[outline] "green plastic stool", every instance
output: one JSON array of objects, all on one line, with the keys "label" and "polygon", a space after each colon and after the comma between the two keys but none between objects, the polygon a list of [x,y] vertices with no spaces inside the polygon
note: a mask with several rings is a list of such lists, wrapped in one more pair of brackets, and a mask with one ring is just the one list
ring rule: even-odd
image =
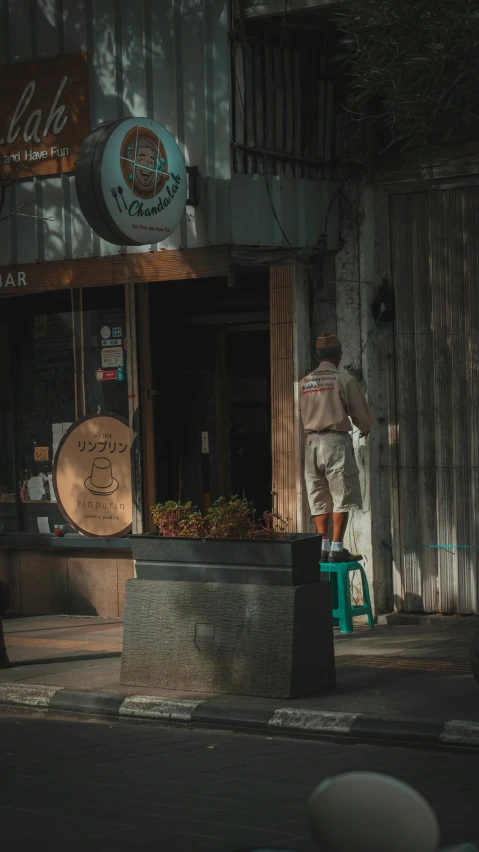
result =
[{"label": "green plastic stool", "polygon": [[[363,566],[358,562],[345,562],[343,563],[320,563],[320,572],[328,574],[331,582],[331,574],[335,575],[336,582],[332,582],[333,604],[332,618],[338,621],[341,633],[353,633],[353,617],[361,615],[367,615],[369,628],[373,629],[374,625],[368,582]],[[364,604],[360,606],[351,604],[351,597],[349,579],[349,574],[357,570],[361,574]]]}]

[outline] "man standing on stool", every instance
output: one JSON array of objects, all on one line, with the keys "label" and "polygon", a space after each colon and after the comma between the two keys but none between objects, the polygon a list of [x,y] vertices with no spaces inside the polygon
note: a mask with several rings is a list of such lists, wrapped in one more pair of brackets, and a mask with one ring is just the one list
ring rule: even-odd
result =
[{"label": "man standing on stool", "polygon": [[[301,381],[299,392],[300,406],[306,440],[305,455],[305,478],[311,513],[315,519],[317,533],[323,535],[321,562],[350,562],[362,559],[362,555],[352,554],[342,546],[350,509],[361,508],[362,504],[358,467],[355,460],[351,433],[351,421],[360,431],[362,437],[367,438],[373,423],[370,408],[357,381],[347,373],[339,370],[342,353],[341,343],[336,336],[328,332],[323,332],[317,341],[316,349],[320,365]],[[333,522],[333,542],[329,542],[329,522],[331,513]]]}]

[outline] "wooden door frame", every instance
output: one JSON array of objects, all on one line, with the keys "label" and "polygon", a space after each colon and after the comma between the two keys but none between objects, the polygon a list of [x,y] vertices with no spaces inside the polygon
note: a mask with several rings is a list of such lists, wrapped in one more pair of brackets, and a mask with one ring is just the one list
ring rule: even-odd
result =
[{"label": "wooden door frame", "polygon": [[140,410],[140,396],[137,343],[137,317],[136,290],[134,284],[125,284],[126,326],[127,348],[126,358],[127,368],[129,420],[132,437],[131,464],[132,482],[132,504],[133,508],[132,523],[132,534],[142,534],[144,527],[143,511],[142,462],[142,440]]},{"label": "wooden door frame", "polygon": [[304,482],[304,433],[299,410],[299,382],[311,369],[310,333],[309,326],[309,280],[304,264],[296,262],[284,266],[270,267],[271,399],[272,469],[273,510],[285,518],[289,518],[288,531],[293,532],[309,532],[311,528],[311,519]]},{"label": "wooden door frame", "polygon": [[143,502],[143,532],[154,532],[155,528],[149,509],[156,503],[156,464],[153,401],[157,391],[153,387],[151,348],[151,338],[149,300],[149,283],[136,284],[137,332],[137,349],[139,364],[139,381],[140,417],[142,486],[141,491]]}]

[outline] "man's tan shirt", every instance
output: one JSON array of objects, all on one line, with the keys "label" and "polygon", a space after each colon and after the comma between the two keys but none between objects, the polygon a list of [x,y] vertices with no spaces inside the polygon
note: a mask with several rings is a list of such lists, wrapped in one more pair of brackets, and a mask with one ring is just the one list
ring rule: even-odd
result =
[{"label": "man's tan shirt", "polygon": [[324,361],[301,381],[299,391],[299,402],[305,432],[320,432],[326,429],[331,429],[337,431],[348,432],[352,430],[351,421],[361,432],[368,433],[373,425],[372,415],[365,397],[357,381],[347,373],[340,370],[330,362]]}]

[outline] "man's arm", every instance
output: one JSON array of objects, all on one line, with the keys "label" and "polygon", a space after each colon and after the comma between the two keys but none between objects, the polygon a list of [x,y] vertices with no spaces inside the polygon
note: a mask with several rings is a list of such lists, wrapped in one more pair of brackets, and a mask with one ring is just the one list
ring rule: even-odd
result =
[{"label": "man's arm", "polygon": [[370,408],[357,380],[350,376],[346,384],[347,411],[353,423],[360,431],[362,436],[366,437],[369,433],[373,424],[373,420]]}]

